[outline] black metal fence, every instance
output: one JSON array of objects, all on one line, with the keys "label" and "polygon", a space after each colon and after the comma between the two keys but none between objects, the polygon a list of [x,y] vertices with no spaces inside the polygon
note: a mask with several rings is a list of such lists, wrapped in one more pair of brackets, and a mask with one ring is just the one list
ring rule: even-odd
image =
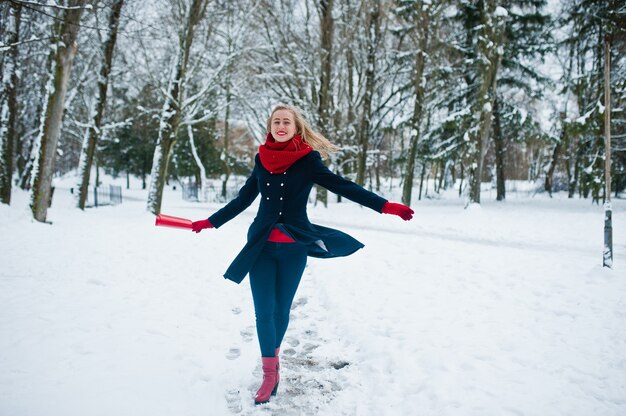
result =
[{"label": "black metal fence", "polygon": [[88,197],[87,205],[95,207],[109,205],[117,205],[122,203],[122,186],[109,185],[105,186],[94,187],[93,190]]},{"label": "black metal fence", "polygon": [[226,196],[222,196],[222,185],[221,181],[210,181],[204,184],[204,189],[201,189],[193,180],[186,183],[182,182],[180,183],[182,187],[182,199],[186,201],[197,202],[226,202],[236,197],[240,188],[245,181],[245,177],[244,180],[230,180],[228,185],[226,188]]},{"label": "black metal fence", "polygon": [[198,187],[195,182],[191,182],[186,184],[182,182],[182,196],[183,200],[187,201],[198,202],[199,200],[199,191]]}]

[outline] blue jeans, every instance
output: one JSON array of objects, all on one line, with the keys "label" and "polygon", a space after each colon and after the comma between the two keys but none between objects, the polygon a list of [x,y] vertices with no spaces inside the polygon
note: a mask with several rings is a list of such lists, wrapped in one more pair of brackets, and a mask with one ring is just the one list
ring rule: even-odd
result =
[{"label": "blue jeans", "polygon": [[249,273],[255,310],[257,331],[262,357],[274,357],[276,348],[280,346],[288,326],[291,305],[306,265],[307,257],[307,248],[299,243],[284,243],[266,242],[262,252]]}]

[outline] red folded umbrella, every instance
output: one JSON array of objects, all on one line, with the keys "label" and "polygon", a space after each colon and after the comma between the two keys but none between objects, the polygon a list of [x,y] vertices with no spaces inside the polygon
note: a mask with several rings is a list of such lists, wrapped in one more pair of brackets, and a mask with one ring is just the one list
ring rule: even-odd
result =
[{"label": "red folded umbrella", "polygon": [[155,226],[160,226],[177,228],[190,229],[192,228],[192,221],[188,219],[162,214],[156,216]]}]

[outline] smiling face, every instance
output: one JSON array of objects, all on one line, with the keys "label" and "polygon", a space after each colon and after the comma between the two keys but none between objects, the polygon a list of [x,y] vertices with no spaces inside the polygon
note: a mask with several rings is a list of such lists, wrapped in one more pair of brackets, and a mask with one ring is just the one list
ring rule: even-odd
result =
[{"label": "smiling face", "polygon": [[290,111],[285,109],[281,109],[274,112],[271,118],[271,134],[277,142],[286,142],[290,140],[295,136],[297,129],[293,113]]}]

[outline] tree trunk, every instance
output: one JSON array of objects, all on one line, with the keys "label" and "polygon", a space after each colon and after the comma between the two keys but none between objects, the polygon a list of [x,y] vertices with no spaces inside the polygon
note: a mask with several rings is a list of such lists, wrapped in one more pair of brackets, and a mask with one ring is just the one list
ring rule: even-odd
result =
[{"label": "tree trunk", "polygon": [[380,152],[378,152],[376,158],[375,173],[376,185],[376,189],[375,187],[376,192],[380,192],[380,188],[381,184],[380,175],[381,156]]},{"label": "tree trunk", "polygon": [[229,146],[230,124],[229,125],[231,97],[230,92],[230,82],[227,87],[226,98],[226,111],[224,123],[224,143],[222,155],[222,159],[224,170],[224,178],[222,182],[222,186],[221,195],[224,200],[227,198],[227,183],[231,174],[231,169],[229,161]]},{"label": "tree trunk", "polygon": [[38,148],[36,163],[33,167],[32,175],[31,206],[34,218],[38,221],[45,223],[50,200],[52,177],[54,172],[54,168],[57,146],[61,130],[65,99],[68,81],[77,47],[76,41],[78,35],[80,19],[83,10],[84,0],[69,0],[67,9],[63,9],[63,17],[61,23],[57,23],[59,28],[58,32],[60,39],[56,44],[56,52],[47,88],[47,96],[45,105],[43,109],[42,120],[36,144]]},{"label": "tree trunk", "polygon": [[611,118],[611,86],[610,82],[611,78],[610,72],[611,66],[611,51],[612,35],[608,33],[605,38],[604,49],[604,106],[604,115],[603,113],[604,122],[603,127],[605,139],[604,143],[605,153],[604,180],[605,184],[604,195],[604,203],[611,203]]},{"label": "tree trunk", "polygon": [[[348,127],[346,133],[346,137],[341,139],[339,143],[344,142],[350,145],[354,145],[356,137],[356,125],[354,81],[355,67],[355,60],[353,48],[347,47],[345,50],[345,54],[347,78],[347,118],[346,123]],[[343,171],[336,173],[345,175],[354,171],[352,162],[347,163],[341,160],[340,167]],[[350,9],[346,4],[341,12],[342,19],[345,19],[352,14]],[[344,20],[342,26],[345,28],[350,27],[350,22]],[[337,195],[337,201],[338,203],[342,201],[341,195]],[[350,159],[352,155],[348,155],[347,158]],[[354,41],[351,36],[351,41]]]},{"label": "tree trunk", "polygon": [[610,34],[605,37],[604,60],[604,124],[605,146],[605,188],[604,193],[605,213],[604,236],[603,266],[612,268],[613,264],[612,220],[611,193],[611,97],[610,75],[611,61],[611,45],[612,37]]},{"label": "tree trunk", "polygon": [[465,172],[463,163],[461,163],[460,170],[460,176],[459,190],[458,192],[460,198],[462,195],[463,188],[463,184],[465,177]]},{"label": "tree trunk", "polygon": [[179,51],[165,101],[160,118],[159,135],[154,153],[147,207],[149,211],[156,215],[160,214],[164,187],[166,180],[168,165],[172,149],[175,142],[182,114],[180,106],[184,88],[184,84],[189,56],[193,40],[195,26],[203,16],[208,0],[193,0],[190,8],[187,13],[184,28],[181,34]]},{"label": "tree trunk", "polygon": [[505,154],[504,139],[502,132],[500,118],[499,100],[498,100],[497,95],[494,100],[494,139],[495,147],[496,169],[496,175],[497,201],[504,201],[506,195],[504,168],[504,152]]},{"label": "tree trunk", "polygon": [[[6,204],[10,204],[11,199],[12,179],[14,168],[14,146],[17,139],[17,119],[18,115],[17,96],[18,72],[18,46],[13,46],[7,54],[5,63],[0,74],[0,79],[4,78],[6,81],[2,87],[3,93],[0,97],[0,140],[1,144],[0,149],[0,202]],[[22,6],[18,3],[9,5],[9,20],[13,21],[11,26],[7,27],[8,43],[16,45],[19,41],[19,35],[21,19],[21,12]]]},{"label": "tree trunk", "polygon": [[437,189],[437,193],[440,193],[445,184],[446,163],[442,160],[440,164],[440,168],[441,168],[439,176],[439,181]]},{"label": "tree trunk", "polygon": [[363,186],[365,182],[365,178],[367,161],[367,156],[369,145],[369,137],[372,113],[371,110],[375,85],[375,80],[376,56],[380,33],[381,5],[379,0],[374,0],[368,15],[368,30],[369,38],[367,43],[368,45],[367,59],[365,75],[365,87],[363,101],[361,118],[358,131],[358,139],[359,149],[357,157],[357,170],[356,183]]},{"label": "tree trunk", "polygon": [[[580,168],[582,163],[582,154],[583,152],[580,143],[580,139],[578,139],[576,146],[577,148],[575,154],[576,154],[575,158],[573,162],[573,175],[570,175],[569,185],[568,192],[568,198],[573,198],[579,181]],[[570,160],[570,166],[572,163]]]},{"label": "tree trunk", "polygon": [[487,143],[491,129],[493,108],[495,97],[497,72],[501,58],[504,30],[504,19],[500,19],[495,15],[496,5],[496,0],[483,1],[481,11],[481,27],[478,40],[478,55],[480,84],[474,112],[479,115],[476,132],[470,135],[470,148],[468,153],[470,157],[469,178],[469,203],[480,203],[480,192],[484,159],[487,148]]},{"label": "tree trunk", "polygon": [[[31,175],[32,173],[32,168],[37,156],[34,150],[36,139],[28,141],[28,145],[29,147],[25,157],[22,159],[18,156],[16,163],[18,169],[19,179],[18,184],[21,189],[26,190],[30,190],[32,181]],[[18,142],[18,149],[16,149],[16,155],[19,155],[20,147]]]},{"label": "tree trunk", "polygon": [[[320,123],[320,129],[328,133],[331,123],[331,97],[330,82],[332,74],[332,51],[334,32],[334,23],[332,15],[333,10],[334,0],[322,0],[319,2],[320,22],[320,35],[321,58],[320,87],[318,95],[319,106],[318,111]],[[328,194],[325,188],[318,186],[316,188],[316,202],[322,202],[326,208],[328,201]]]},{"label": "tree trunk", "polygon": [[566,140],[567,135],[566,131],[566,127],[564,123],[564,114],[562,114],[561,121],[562,128],[561,135],[558,142],[557,142],[553,151],[551,160],[546,176],[544,184],[544,188],[546,192],[548,192],[549,196],[552,197],[553,187],[553,176]]},{"label": "tree trunk", "polygon": [[[569,160],[570,158],[568,154],[569,150],[569,141],[568,126],[566,122],[568,110],[568,100],[565,100],[564,110],[560,114],[561,136],[554,149],[548,171],[546,175],[544,186],[545,191],[552,197],[553,187],[553,179],[555,171],[562,153],[565,153],[565,162],[568,179],[568,187],[572,177]],[[572,44],[569,49],[569,58],[566,73],[565,89],[562,95],[567,96],[569,93],[569,88],[571,84],[571,79],[573,67],[574,55],[575,48]]]},{"label": "tree trunk", "polygon": [[421,172],[420,175],[420,180],[419,191],[418,200],[420,200],[422,199],[422,195],[424,183],[425,176],[426,170],[426,164],[425,162],[422,166]]},{"label": "tree trunk", "polygon": [[320,88],[318,94],[319,105],[318,111],[321,128],[328,128],[331,123],[330,111],[331,109],[331,97],[330,84],[332,73],[332,54],[334,27],[334,23],[332,15],[334,0],[321,0],[319,3],[320,19],[320,38],[321,55]]},{"label": "tree trunk", "polygon": [[452,160],[450,169],[452,186],[453,188],[455,183],[456,185],[456,166],[455,161]]},{"label": "tree trunk", "polygon": [[390,191],[393,189],[394,183],[395,162],[394,159],[395,158],[394,149],[396,146],[396,138],[395,134],[391,134],[390,139],[389,148],[387,156],[387,177],[389,178],[388,189]]},{"label": "tree trunk", "polygon": [[[427,8],[430,6],[419,2],[415,5],[422,8],[419,12],[418,36],[419,40],[418,50],[415,57],[415,64],[413,76],[413,80],[415,91],[415,97],[413,115],[411,121],[411,141],[401,199],[403,204],[410,206],[411,200],[417,151],[423,114],[423,106],[425,86],[424,70],[425,68],[425,53],[428,46],[430,17]],[[420,182],[420,201],[421,199],[421,188],[422,184]]]},{"label": "tree trunk", "polygon": [[435,160],[432,164],[431,167],[431,171],[435,171],[434,172],[433,189],[435,193],[438,193],[438,187],[437,187],[439,180],[439,162]]},{"label": "tree trunk", "polygon": [[[30,126],[31,131],[38,133],[17,138],[15,151],[17,172],[18,176],[18,186],[23,190],[30,190],[32,183],[32,171],[38,157],[37,149],[36,149],[39,131],[41,125],[38,120],[33,119]],[[51,68],[55,59],[55,49],[50,47],[45,67]],[[48,102],[43,99],[37,102],[37,107],[34,111],[35,114],[44,114],[44,107]],[[47,93],[48,83],[46,82],[40,86],[39,96],[43,97],[47,97]],[[27,147],[26,152],[22,151]],[[33,139],[32,135],[36,136]]]},{"label": "tree trunk", "polygon": [[88,128],[82,148],[80,157],[78,170],[80,179],[78,201],[78,208],[84,209],[88,194],[88,189],[90,178],[90,174],[97,142],[101,132],[102,121],[106,105],[109,80],[112,65],[113,53],[115,47],[121,11],[123,6],[124,0],[117,0],[112,7],[109,18],[109,33],[104,45],[104,58],[100,70],[100,74],[98,80],[98,94],[95,103],[95,107],[92,116],[91,124]]},{"label": "tree trunk", "polygon": [[[189,124],[187,127],[187,132],[188,136],[193,157],[199,169],[199,173],[196,177],[196,187],[199,192],[203,192],[203,181],[206,176],[206,171],[204,166],[197,152],[193,131],[193,127]],[[202,200],[204,200],[204,195],[202,195]],[[199,197],[200,200],[200,194]]]}]

